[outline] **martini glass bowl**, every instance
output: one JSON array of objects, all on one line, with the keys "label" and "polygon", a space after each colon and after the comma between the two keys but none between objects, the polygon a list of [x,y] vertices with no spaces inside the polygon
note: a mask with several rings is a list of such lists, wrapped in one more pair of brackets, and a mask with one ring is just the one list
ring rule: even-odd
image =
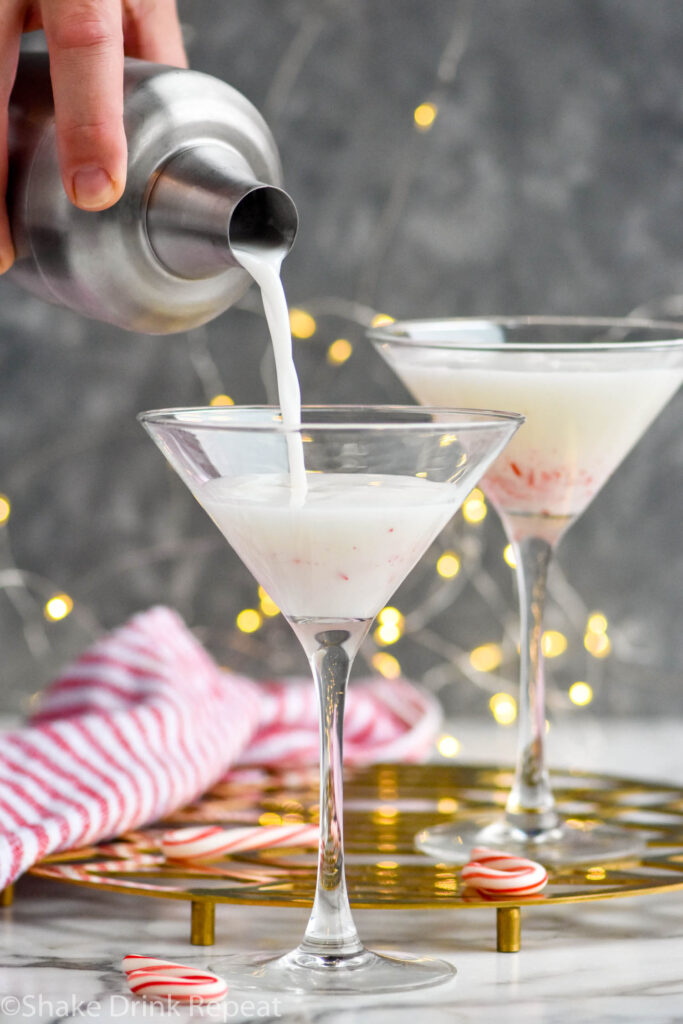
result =
[{"label": "martini glass bowl", "polygon": [[[345,881],[342,804],[342,733],[345,693],[353,659],[374,618],[523,421],[513,414],[418,408],[412,407],[304,407],[300,427],[293,430],[284,427],[279,410],[271,407],[221,407],[167,410],[141,414],[141,423],[259,583],[281,609],[300,642],[311,666],[320,709],[320,836],[317,886],[311,915],[302,943],[294,950],[276,958],[252,957],[220,965],[234,987],[307,993],[379,992],[422,987],[446,981],[455,974],[452,965],[428,958],[378,954],[362,946],[352,918]],[[300,473],[290,476],[290,467],[301,466],[301,455],[305,466],[303,486]]]},{"label": "martini glass bowl", "polygon": [[467,824],[444,825],[423,831],[417,838],[418,847],[432,856],[457,862],[467,860],[473,846],[487,846],[517,852],[551,865],[615,860],[637,853],[645,844],[636,832],[592,820],[562,820],[556,809],[545,761],[545,712],[542,638],[547,572],[556,543],[580,515],[678,388],[683,378],[683,324],[630,319],[510,317],[395,322],[368,332],[376,347],[413,395],[422,403],[514,408],[525,416],[526,423],[482,479],[482,487],[497,510],[515,552],[521,617],[519,731],[515,777],[504,813]]}]

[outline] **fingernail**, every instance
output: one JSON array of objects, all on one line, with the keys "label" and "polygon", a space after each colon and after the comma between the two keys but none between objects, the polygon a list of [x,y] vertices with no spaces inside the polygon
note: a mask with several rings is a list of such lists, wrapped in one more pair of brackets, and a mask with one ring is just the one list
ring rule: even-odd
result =
[{"label": "fingernail", "polygon": [[94,166],[84,166],[74,173],[72,184],[75,199],[78,206],[87,210],[98,210],[112,203],[115,195],[115,188],[114,183],[107,171],[100,167]]}]

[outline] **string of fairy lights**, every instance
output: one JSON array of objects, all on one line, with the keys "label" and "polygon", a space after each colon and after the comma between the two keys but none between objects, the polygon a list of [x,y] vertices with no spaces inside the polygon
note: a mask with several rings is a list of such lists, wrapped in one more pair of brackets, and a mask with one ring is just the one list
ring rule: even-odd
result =
[{"label": "string of fairy lights", "polygon": [[[466,498],[460,513],[461,522],[455,532],[461,536],[461,550],[444,546],[430,552],[423,565],[416,570],[422,577],[420,590],[425,596],[410,608],[387,605],[379,613],[363,654],[369,666],[380,675],[389,679],[399,677],[403,672],[400,651],[406,640],[433,652],[440,649],[430,629],[431,620],[443,608],[443,600],[435,601],[435,595],[452,602],[455,598],[454,585],[467,575],[467,563],[478,560],[486,541],[481,532],[489,511],[484,493],[477,487]],[[491,690],[487,708],[500,726],[511,726],[517,718],[516,685],[509,681],[516,664],[518,645],[505,637],[456,651],[456,657],[440,663],[424,680],[438,691],[450,683],[460,685],[464,677],[485,692]],[[280,610],[263,588],[255,584],[253,604],[240,609],[234,617],[234,630],[247,635],[267,631],[270,623],[280,615]],[[583,645],[592,662],[600,662],[613,652],[605,613],[586,609]],[[50,623],[64,622],[74,610],[75,600],[65,591],[42,580],[41,590],[44,596],[47,586],[52,588],[42,604],[42,616]],[[569,649],[568,634],[558,629],[547,629],[541,638],[545,659],[561,659]],[[576,708],[587,707],[594,698],[595,675],[593,671],[593,683],[578,678],[569,685],[565,696]],[[438,745],[443,756],[455,756],[460,748],[455,736],[443,736]],[[0,529],[7,528],[11,515],[11,500],[6,494],[0,494]],[[500,556],[513,572],[516,568],[512,546],[507,544]],[[224,391],[213,395],[212,404],[231,404],[232,400]],[[299,321],[297,310],[291,320],[295,330]],[[26,580],[23,585],[30,591],[32,582]],[[432,615],[424,610],[431,604]],[[504,684],[491,686],[490,681]],[[6,586],[0,578],[0,588]]]},{"label": "string of fairy lights", "polygon": [[[410,604],[383,607],[361,654],[368,668],[387,679],[398,678],[404,671],[404,651],[428,653],[429,666],[424,674],[423,683],[442,695],[451,686],[471,685],[487,700],[488,712],[500,727],[511,727],[517,716],[518,617],[516,609],[484,564],[489,506],[484,493],[476,487],[465,500],[453,529],[433,547],[416,570],[419,582],[410,589]],[[563,628],[548,628],[541,639],[545,658],[559,663],[580,650],[584,670],[563,688],[549,693],[549,708],[589,708],[604,674],[604,665],[620,647],[620,636],[603,611],[589,607],[556,567],[549,588],[549,602],[560,615],[564,602],[553,596],[571,593],[573,613]],[[355,354],[354,332],[393,321],[390,315],[372,308],[366,295],[354,300],[316,296],[290,309],[290,324],[295,346],[326,336],[325,317],[348,320],[348,336],[331,336],[324,344],[324,360],[334,371],[347,365]],[[53,625],[64,622],[78,610],[78,602],[60,585],[22,573],[15,565],[8,533],[12,517],[12,495],[0,493],[0,534],[5,534],[0,557],[0,590],[23,588],[33,598],[29,603],[12,602],[29,634],[38,615]],[[413,107],[411,128],[417,141],[438,126],[441,98],[454,81],[468,39],[471,4],[459,4],[453,30],[438,61],[433,89]],[[443,635],[435,624],[446,609],[453,607],[469,586],[487,606],[492,635],[487,641],[468,648]],[[191,363],[212,406],[234,404],[209,351],[206,335],[201,329],[187,339]],[[265,590],[254,583],[253,600],[235,613],[232,629],[237,636],[266,638],[281,613]],[[387,210],[380,212],[384,246],[401,212],[400,199],[410,179],[411,166],[402,166],[396,173],[402,177],[388,189]],[[456,735],[443,735],[437,744],[443,757],[456,757],[461,747]],[[290,55],[298,49],[296,37],[282,60],[288,62],[287,88],[291,91],[299,73]],[[499,554],[511,573],[516,571],[513,548],[507,543]],[[417,167],[423,155],[414,146],[405,157]],[[287,96],[278,94],[278,107],[284,110]],[[242,307],[255,311],[249,300]],[[36,660],[46,654],[34,653]]]}]

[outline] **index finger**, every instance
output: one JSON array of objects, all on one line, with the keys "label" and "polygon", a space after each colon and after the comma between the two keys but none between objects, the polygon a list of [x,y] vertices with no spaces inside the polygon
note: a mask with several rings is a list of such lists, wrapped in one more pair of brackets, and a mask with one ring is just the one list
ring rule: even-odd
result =
[{"label": "index finger", "polygon": [[99,210],[109,207],[120,198],[126,179],[126,141],[123,126],[123,36],[120,0],[49,0],[41,5],[44,27],[48,45],[55,106],[58,149],[64,187],[71,201],[84,209]]}]

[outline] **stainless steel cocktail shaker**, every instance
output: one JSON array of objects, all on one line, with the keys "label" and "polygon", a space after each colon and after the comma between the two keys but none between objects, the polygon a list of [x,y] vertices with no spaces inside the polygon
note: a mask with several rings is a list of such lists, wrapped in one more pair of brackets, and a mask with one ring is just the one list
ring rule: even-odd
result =
[{"label": "stainless steel cocktail shaker", "polygon": [[40,297],[83,314],[134,331],[163,334],[186,330],[214,318],[243,294],[252,279],[233,257],[233,246],[249,242],[288,251],[296,234],[297,216],[293,201],[278,186],[282,174],[275,142],[260,114],[242,95],[226,84],[205,74],[132,60],[126,60],[124,121],[129,150],[127,186],[118,204],[103,212],[85,212],[73,206],[63,191],[58,164],[54,116],[47,55],[23,55],[10,106],[10,176],[8,203],[17,259],[7,276]]}]

